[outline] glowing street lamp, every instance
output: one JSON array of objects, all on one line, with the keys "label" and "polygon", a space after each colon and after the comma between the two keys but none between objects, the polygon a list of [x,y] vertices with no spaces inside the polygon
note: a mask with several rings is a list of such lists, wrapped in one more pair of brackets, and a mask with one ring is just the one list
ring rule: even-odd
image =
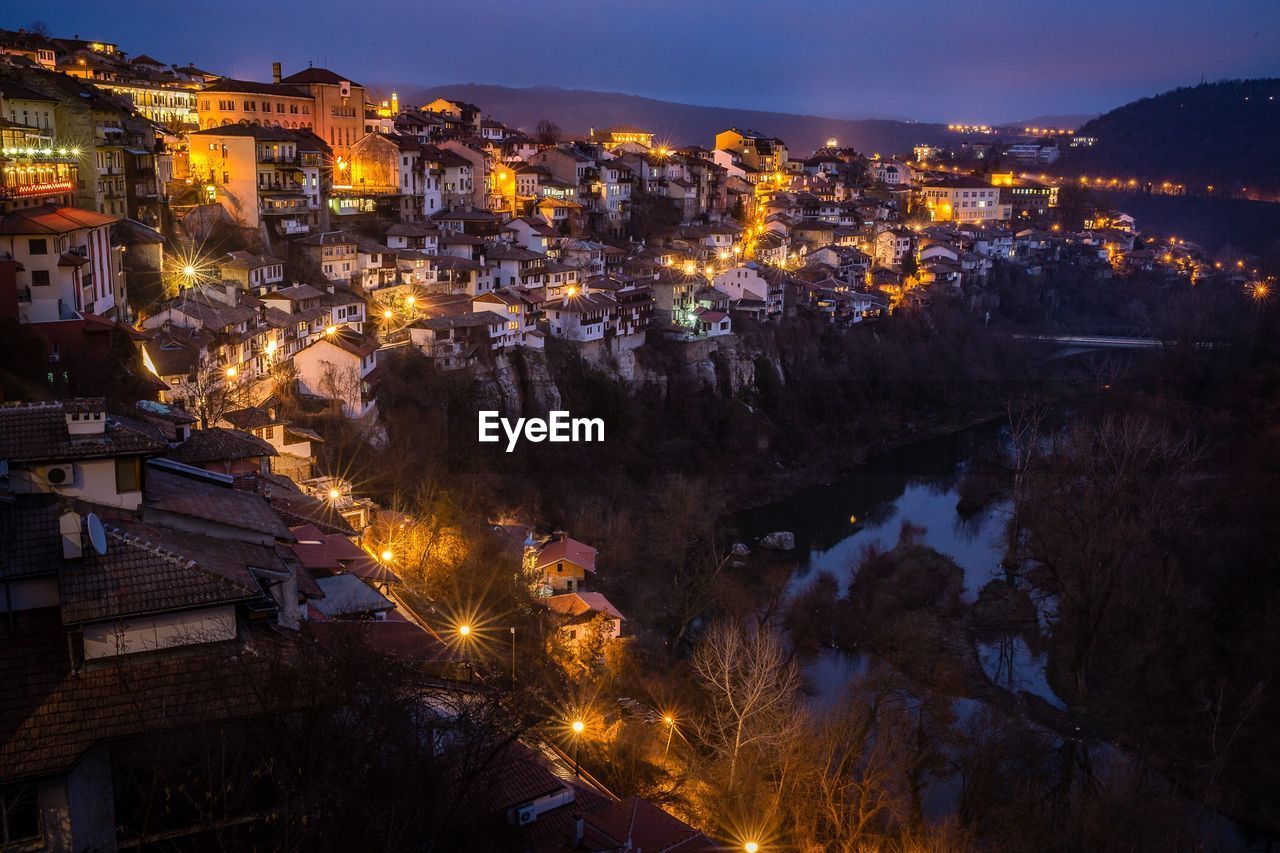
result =
[{"label": "glowing street lamp", "polygon": [[664,750],[664,762],[668,755],[671,742],[676,726],[676,721],[673,715],[667,713],[663,718],[663,722],[668,728],[668,734]]},{"label": "glowing street lamp", "polygon": [[234,379],[237,375],[238,372],[236,366],[230,366],[225,369],[225,374],[228,379]]},{"label": "glowing street lamp", "polygon": [[744,845],[744,849],[745,853],[758,853],[760,846],[758,842],[754,841],[747,841]]},{"label": "glowing street lamp", "polygon": [[581,736],[585,729],[585,723],[581,718],[576,718],[571,723],[570,727],[573,734],[574,744],[574,769],[575,777],[580,777],[580,773],[579,752],[581,740]]},{"label": "glowing street lamp", "polygon": [[394,553],[389,549],[383,549],[380,554],[381,560],[385,563],[391,562],[394,558]]}]

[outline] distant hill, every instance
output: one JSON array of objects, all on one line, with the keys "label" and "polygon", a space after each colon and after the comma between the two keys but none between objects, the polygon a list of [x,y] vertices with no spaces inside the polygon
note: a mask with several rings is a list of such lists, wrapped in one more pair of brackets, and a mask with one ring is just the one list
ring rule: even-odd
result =
[{"label": "distant hill", "polygon": [[823,145],[830,136],[838,139],[840,144],[868,154],[906,152],[919,143],[940,143],[947,140],[946,125],[875,119],[846,120],[806,115],[691,105],[617,93],[550,87],[519,88],[477,84],[460,84],[417,89],[400,88],[401,103],[418,106],[442,96],[478,104],[485,114],[516,127],[531,131],[542,117],[553,121],[565,134],[585,134],[591,129],[626,123],[654,131],[660,138],[678,146],[692,144],[710,147],[716,132],[734,126],[758,130],[783,139],[795,156],[803,156]]},{"label": "distant hill", "polygon": [[1280,187],[1280,78],[1239,81],[1226,81],[1183,88],[1129,103],[1083,125],[1078,132],[1099,138],[1092,148],[1066,150],[1057,168],[1065,174],[1090,174],[1147,181],[1184,183],[1192,191],[1201,191],[1209,184],[1226,188],[1254,187],[1274,190]]},{"label": "distant hill", "polygon": [[1050,114],[1048,115],[1041,115],[1008,124],[1014,127],[1033,127],[1063,129],[1074,129],[1080,127],[1089,121],[1097,117],[1096,114]]}]

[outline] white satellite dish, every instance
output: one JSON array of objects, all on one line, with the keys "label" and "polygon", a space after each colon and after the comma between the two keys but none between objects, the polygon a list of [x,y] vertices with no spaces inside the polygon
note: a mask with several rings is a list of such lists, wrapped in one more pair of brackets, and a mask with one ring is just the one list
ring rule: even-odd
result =
[{"label": "white satellite dish", "polygon": [[101,556],[105,556],[107,552],[107,541],[104,527],[98,516],[94,513],[89,513],[87,517],[87,525],[90,543],[97,554]]}]

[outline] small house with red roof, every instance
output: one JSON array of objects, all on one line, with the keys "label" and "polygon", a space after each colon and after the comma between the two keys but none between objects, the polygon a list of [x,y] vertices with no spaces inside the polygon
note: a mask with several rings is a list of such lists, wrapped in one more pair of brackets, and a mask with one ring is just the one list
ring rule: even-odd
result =
[{"label": "small house with red roof", "polygon": [[548,595],[554,592],[573,592],[583,589],[588,575],[596,572],[597,549],[565,535],[560,535],[540,545],[532,544],[527,547],[525,556],[526,570],[533,584]]}]

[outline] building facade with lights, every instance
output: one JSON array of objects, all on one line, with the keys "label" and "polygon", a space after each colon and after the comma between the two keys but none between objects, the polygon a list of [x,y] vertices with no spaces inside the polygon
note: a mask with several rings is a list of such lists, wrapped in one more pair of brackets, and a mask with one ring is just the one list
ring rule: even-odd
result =
[{"label": "building facade with lights", "polygon": [[278,237],[310,233],[321,220],[322,164],[324,154],[312,135],[279,128],[254,125],[229,125],[190,133],[188,157],[191,181],[198,187],[202,202],[220,204],[230,217],[243,227],[256,228],[265,223]]}]

